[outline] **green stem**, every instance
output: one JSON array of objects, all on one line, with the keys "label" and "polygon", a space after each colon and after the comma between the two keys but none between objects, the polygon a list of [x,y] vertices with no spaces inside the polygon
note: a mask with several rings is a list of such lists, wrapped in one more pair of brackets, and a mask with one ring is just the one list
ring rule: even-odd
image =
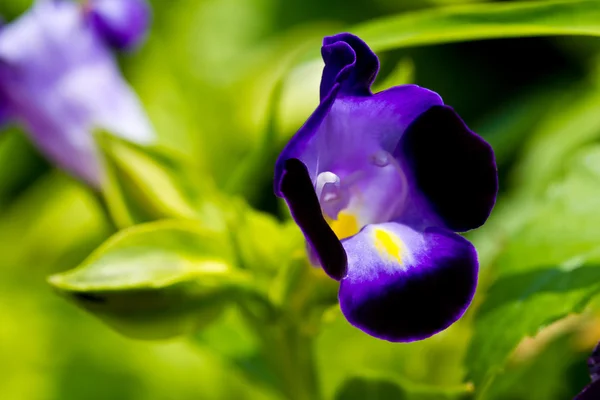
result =
[{"label": "green stem", "polygon": [[313,336],[303,332],[298,325],[282,319],[272,324],[265,324],[249,315],[246,316],[260,339],[264,358],[269,364],[273,372],[277,377],[284,395],[288,400],[320,400],[320,396],[313,354]]},{"label": "green stem", "polygon": [[281,381],[283,390],[287,398],[291,400],[318,400],[319,396],[312,349],[312,338],[303,334],[293,326],[284,325],[270,328],[267,336],[267,340],[263,345],[264,350],[273,367],[279,376]]}]

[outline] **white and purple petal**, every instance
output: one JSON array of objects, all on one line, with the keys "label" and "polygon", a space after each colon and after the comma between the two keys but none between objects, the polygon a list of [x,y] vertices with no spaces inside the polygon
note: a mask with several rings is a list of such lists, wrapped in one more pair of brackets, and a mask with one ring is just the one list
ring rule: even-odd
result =
[{"label": "white and purple petal", "polygon": [[342,312],[351,324],[373,336],[393,342],[406,342],[424,339],[444,330],[462,316],[471,302],[477,285],[478,265],[476,252],[471,243],[457,234],[441,228],[428,228],[422,231],[394,222],[368,226],[358,234],[343,241],[348,259],[347,275],[341,280],[339,299]]},{"label": "white and purple petal", "polygon": [[131,49],[139,45],[146,36],[150,22],[151,12],[150,8],[146,0],[89,0],[87,6],[87,16],[92,26],[98,33],[109,45],[119,49]]}]

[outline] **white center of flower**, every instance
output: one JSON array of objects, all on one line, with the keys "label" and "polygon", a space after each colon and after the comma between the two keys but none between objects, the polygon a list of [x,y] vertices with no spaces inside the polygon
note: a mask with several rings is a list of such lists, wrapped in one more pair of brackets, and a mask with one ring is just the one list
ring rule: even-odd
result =
[{"label": "white center of flower", "polygon": [[340,199],[340,186],[341,184],[339,176],[330,171],[326,171],[321,173],[317,176],[316,185],[316,193],[320,201],[325,203],[334,201]]}]

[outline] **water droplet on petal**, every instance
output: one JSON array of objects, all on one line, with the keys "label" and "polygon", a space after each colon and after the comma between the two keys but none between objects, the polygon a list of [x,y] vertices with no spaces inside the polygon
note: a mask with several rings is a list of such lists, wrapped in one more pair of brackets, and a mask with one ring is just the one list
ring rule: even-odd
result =
[{"label": "water droplet on petal", "polygon": [[387,152],[382,150],[373,154],[371,158],[371,162],[375,165],[379,167],[384,167],[390,164],[390,154]]}]

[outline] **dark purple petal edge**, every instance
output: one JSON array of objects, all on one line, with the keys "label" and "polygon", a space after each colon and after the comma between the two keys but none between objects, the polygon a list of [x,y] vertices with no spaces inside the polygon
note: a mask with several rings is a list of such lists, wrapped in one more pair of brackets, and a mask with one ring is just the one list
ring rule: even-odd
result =
[{"label": "dark purple petal edge", "polygon": [[498,190],[498,174],[493,150],[487,142],[470,130],[450,106],[433,106],[418,117],[407,129],[393,154],[403,163],[403,168],[414,181],[420,192],[424,194],[434,211],[443,221],[448,228],[457,232],[462,232],[479,227],[487,220],[495,203]]}]

